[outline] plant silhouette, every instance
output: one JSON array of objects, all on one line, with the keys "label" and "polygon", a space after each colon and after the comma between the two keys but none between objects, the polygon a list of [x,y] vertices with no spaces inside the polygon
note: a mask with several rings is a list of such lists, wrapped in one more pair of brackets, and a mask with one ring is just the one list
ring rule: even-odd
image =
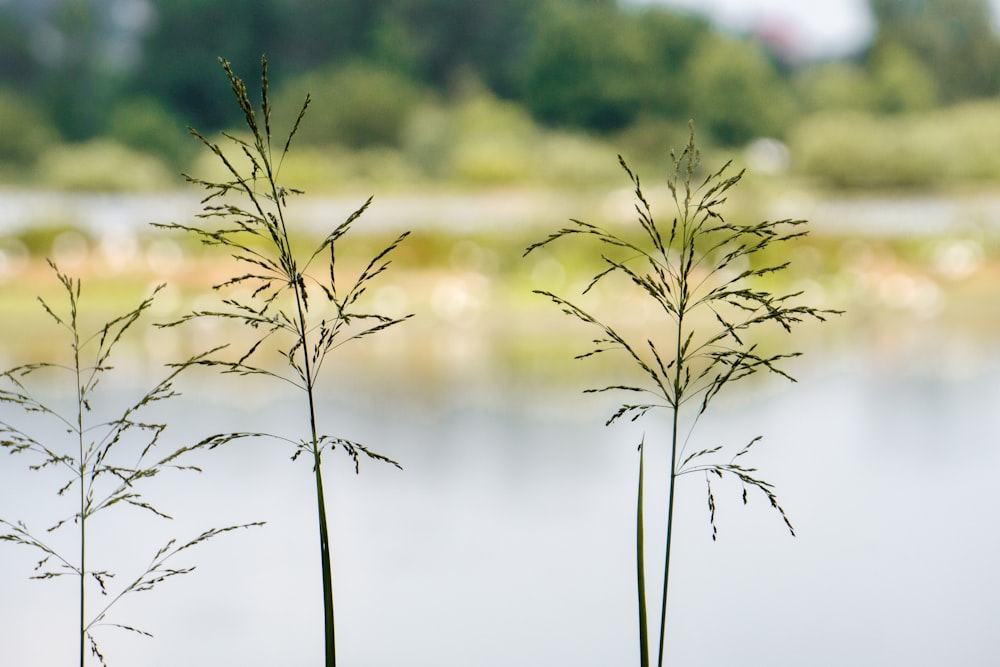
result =
[{"label": "plant silhouette", "polygon": [[[564,238],[575,237],[595,244],[603,266],[582,290],[585,296],[599,284],[619,278],[613,289],[625,292],[630,285],[652,303],[663,324],[634,334],[607,323],[571,300],[546,290],[535,290],[599,333],[592,348],[577,359],[615,351],[624,357],[623,368],[634,370],[638,379],[586,391],[591,392],[621,391],[640,399],[623,403],[606,423],[625,418],[635,420],[658,408],[671,414],[670,465],[657,664],[663,666],[668,589],[677,481],[684,474],[703,473],[708,489],[708,505],[713,541],[717,536],[712,478],[734,477],[743,486],[742,501],[747,504],[750,490],[762,494],[794,536],[794,529],[771,484],[742,462],[761,438],[757,436],[735,451],[719,445],[690,452],[688,446],[696,424],[722,390],[761,371],[793,380],[779,365],[799,353],[766,352],[752,335],[769,325],[787,332],[805,319],[820,320],[836,312],[794,303],[801,293],[772,294],[766,281],[789,265],[769,261],[771,247],[804,236],[804,220],[789,220],[741,224],[726,220],[719,210],[728,192],[740,182],[743,171],[727,177],[731,163],[697,181],[700,159],[692,124],[689,141],[680,154],[671,153],[674,169],[667,184],[676,209],[670,224],[657,223],[637,177],[619,155],[619,161],[634,187],[638,229],[615,231],[577,220],[527,248],[524,255]],[[650,444],[644,439],[640,445],[636,528],[638,605],[641,666],[650,665],[644,529],[645,451]]]},{"label": "plant silhouette", "polygon": [[[58,496],[76,498],[76,508],[39,533],[23,521],[0,518],[0,540],[32,548],[41,554],[32,579],[51,579],[65,576],[78,578],[79,666],[84,667],[88,649],[103,665],[107,664],[94,634],[96,629],[109,626],[151,637],[147,631],[113,620],[113,607],[126,596],[151,590],[165,580],[194,571],[194,566],[174,566],[170,563],[178,554],[221,534],[241,528],[263,525],[256,523],[208,529],[184,543],[172,538],[157,550],[141,574],[121,586],[114,586],[115,573],[92,566],[93,537],[88,530],[97,516],[129,506],[163,519],[172,518],[142,496],[143,482],[167,470],[200,470],[183,462],[193,451],[212,448],[233,439],[230,435],[215,435],[161,455],[166,424],[150,421],[144,416],[152,406],[180,395],[173,387],[178,375],[204,359],[198,356],[172,366],[167,376],[111,420],[96,416],[94,405],[100,383],[113,370],[112,355],[120,341],[147,310],[162,285],[134,309],[103,324],[90,334],[80,331],[81,282],[62,273],[50,262],[66,292],[68,307],[65,312],[39,299],[46,313],[68,334],[72,356],[70,362],[39,362],[18,366],[0,374],[0,403],[15,407],[25,422],[32,414],[61,427],[64,437],[42,436],[19,424],[16,417],[0,419],[0,447],[12,454],[33,458],[30,470],[57,469],[67,474]],[[51,407],[36,389],[43,380],[72,383],[75,399],[71,412]],[[74,528],[77,551],[74,555],[51,540]],[[92,591],[96,586],[101,596],[95,612]]]},{"label": "plant silhouette", "polygon": [[[199,225],[163,224],[155,226],[192,233],[205,244],[226,249],[239,269],[235,276],[213,287],[220,292],[231,291],[217,309],[195,311],[165,326],[176,326],[195,319],[225,320],[245,326],[253,341],[227,359],[216,353],[197,362],[242,376],[265,376],[291,385],[301,392],[308,421],[307,436],[300,439],[270,435],[293,446],[293,460],[303,455],[311,465],[316,495],[324,611],[326,666],[334,667],[336,660],[332,550],[322,470],[322,453],[340,447],[352,458],[357,473],[362,456],[399,467],[398,463],[352,440],[321,434],[317,411],[317,383],[327,355],[347,342],[369,336],[406,320],[411,316],[393,317],[366,311],[362,298],[368,286],[390,266],[389,256],[408,235],[405,231],[372,257],[360,272],[344,283],[336,255],[343,238],[371,204],[371,198],[330,232],[311,252],[297,256],[288,224],[288,199],[303,192],[280,184],[280,167],[311,102],[308,94],[284,143],[273,144],[267,61],[263,57],[260,116],[251,102],[245,85],[225,60],[220,59],[250,135],[249,141],[225,132],[224,137],[243,163],[231,158],[220,145],[195,130],[189,130],[223,163],[230,180],[212,181],[186,176],[188,182],[206,189]],[[263,349],[278,350],[283,364],[273,364],[261,358]],[[235,437],[260,436],[264,433],[238,433]]]}]

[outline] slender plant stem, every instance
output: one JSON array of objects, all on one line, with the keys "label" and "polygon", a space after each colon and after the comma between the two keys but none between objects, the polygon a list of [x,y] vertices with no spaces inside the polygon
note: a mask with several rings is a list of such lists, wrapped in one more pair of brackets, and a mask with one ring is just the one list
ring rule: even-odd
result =
[{"label": "slender plant stem", "polygon": [[85,524],[81,516],[80,527],[80,562],[81,566],[80,570],[79,593],[79,624],[80,628],[79,645],[79,657],[80,667],[84,667],[85,663],[85,643],[86,627],[85,604],[85,535]]},{"label": "slender plant stem", "polygon": [[647,615],[646,588],[645,582],[644,527],[643,501],[644,477],[644,441],[640,446],[639,476],[638,485],[636,544],[637,554],[637,574],[639,614],[640,662],[641,667],[649,667],[648,622]]},{"label": "slender plant stem", "polygon": [[79,457],[77,462],[80,488],[79,538],[80,559],[79,582],[79,661],[80,667],[84,667],[86,659],[86,635],[87,631],[85,599],[86,581],[86,466],[84,444],[83,415],[84,407],[84,389],[82,384],[80,352],[80,340],[77,328],[75,303],[71,311],[73,337],[74,369],[76,377],[77,401],[77,422],[76,426]]},{"label": "slender plant stem", "polygon": [[307,343],[307,331],[305,319],[305,307],[298,275],[293,275],[293,284],[299,323],[299,334],[302,352],[306,389],[308,400],[317,502],[324,606],[324,627],[326,667],[336,667],[334,603],[330,541],[321,468],[321,453],[317,425],[312,374]]},{"label": "slender plant stem", "polygon": [[329,542],[329,536],[319,455],[318,450],[314,457],[316,469],[316,484],[318,508],[322,574],[323,582],[326,661],[327,667],[336,667],[334,613],[331,556]]},{"label": "slender plant stem", "polygon": [[313,371],[309,356],[307,328],[305,317],[306,306],[299,273],[291,252],[291,247],[285,222],[281,196],[276,183],[268,150],[264,164],[277,212],[277,220],[281,230],[279,252],[287,258],[287,269],[292,283],[298,319],[300,345],[302,350],[303,370],[308,401],[315,483],[316,487],[324,608],[325,667],[336,667],[334,604],[330,540],[321,468],[321,453],[316,416],[314,393]]},{"label": "slender plant stem", "polygon": [[[196,233],[206,244],[227,247],[237,263],[251,266],[249,273],[232,277],[215,288],[257,285],[245,302],[238,298],[224,299],[225,311],[197,311],[164,326],[175,326],[196,318],[209,317],[240,321],[254,330],[266,329],[238,361],[202,358],[197,363],[226,367],[226,371],[244,375],[258,374],[289,382],[306,393],[309,413],[310,437],[297,440],[294,460],[302,455],[312,459],[316,495],[324,605],[325,667],[336,666],[331,536],[322,475],[322,456],[327,446],[331,451],[341,445],[359,470],[359,455],[400,466],[394,461],[367,449],[361,444],[320,434],[318,427],[315,384],[327,353],[347,341],[360,338],[408,319],[353,311],[368,282],[389,266],[385,256],[398,245],[406,233],[373,258],[346,293],[338,290],[334,273],[334,244],[367,208],[371,199],[328,235],[299,269],[284,216],[286,195],[303,194],[301,190],[278,186],[278,171],[311,101],[307,95],[276,163],[272,153],[269,100],[266,58],[262,58],[261,113],[256,114],[243,81],[237,77],[226,60],[219,59],[254,139],[248,142],[233,135],[224,134],[253,165],[246,175],[227,157],[221,147],[192,129],[192,133],[220,158],[235,180],[219,183],[188,177],[189,181],[209,189],[202,217],[208,219],[226,218],[236,220],[235,228],[222,223],[202,227],[173,224],[156,226]],[[274,333],[291,336],[290,347],[280,349],[293,371],[287,376],[250,359]],[[323,294],[325,307],[337,309],[332,319],[309,311],[310,281]],[[313,259],[329,251],[329,284],[306,274]],[[208,203],[214,199],[240,191],[250,201],[247,205]],[[339,340],[335,340],[353,323],[357,324]]]},{"label": "slender plant stem", "polygon": [[[676,483],[676,476],[673,471],[674,460],[672,455],[671,462],[670,487],[668,495],[665,548],[661,611],[661,617],[659,637],[659,648],[658,667],[664,667],[664,646],[670,565],[670,558],[672,543],[672,535],[674,503],[674,494]],[[678,420],[677,413],[675,409],[673,421],[673,432],[672,436],[673,444],[672,451],[676,452],[678,428]]]},{"label": "slender plant stem", "polygon": [[677,309],[675,363],[673,382],[673,399],[669,486],[667,506],[666,529],[658,656],[658,667],[663,667],[671,549],[676,480],[676,473],[680,412],[684,390],[683,381],[684,365],[684,318],[687,308],[689,294],[687,277],[691,263],[684,258],[692,249],[687,247],[689,241],[687,225],[686,207],[682,219],[682,247]]}]

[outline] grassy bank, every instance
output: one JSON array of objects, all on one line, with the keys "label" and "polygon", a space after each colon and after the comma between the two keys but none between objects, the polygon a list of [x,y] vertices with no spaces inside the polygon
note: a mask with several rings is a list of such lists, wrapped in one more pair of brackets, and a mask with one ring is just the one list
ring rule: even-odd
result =
[{"label": "grassy bank", "polygon": [[[466,381],[554,383],[583,383],[585,375],[602,373],[602,361],[575,365],[567,353],[566,340],[580,331],[530,291],[545,283],[572,295],[584,286],[569,283],[569,276],[585,274],[587,258],[563,252],[557,257],[542,250],[522,260],[522,250],[537,234],[531,224],[515,229],[466,230],[457,228],[417,229],[395,258],[392,272],[366,295],[378,309],[419,314],[399,330],[390,330],[336,360],[347,369],[383,369],[418,385],[445,385]],[[804,289],[825,306],[845,308],[848,314],[825,327],[800,336],[817,348],[830,350],[857,344],[906,345],[916,334],[957,337],[974,347],[989,347],[1000,319],[1000,300],[995,298],[1000,272],[1000,249],[996,240],[984,235],[950,234],[902,238],[814,233],[798,244],[781,288]],[[49,325],[35,297],[54,289],[44,257],[50,254],[84,280],[95,319],[103,317],[145,294],[151,284],[169,283],[154,305],[151,318],[163,322],[199,306],[200,286],[221,278],[219,257],[208,250],[151,232],[137,237],[118,253],[83,232],[65,239],[63,230],[47,235],[35,230],[31,239],[15,234],[0,241],[6,251],[0,292],[5,314],[3,357],[31,360],[51,345]],[[198,334],[149,330],[147,350],[134,350],[136,361],[162,363],[196,351]],[[608,303],[637,328],[645,326],[651,313],[625,290]],[[361,234],[344,262],[360,262],[382,239]]]}]

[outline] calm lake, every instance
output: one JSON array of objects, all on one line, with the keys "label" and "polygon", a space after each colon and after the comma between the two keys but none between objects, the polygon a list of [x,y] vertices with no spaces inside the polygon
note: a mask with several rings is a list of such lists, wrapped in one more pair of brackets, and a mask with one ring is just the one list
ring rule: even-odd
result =
[{"label": "calm lake", "polygon": [[[671,664],[689,667],[983,666],[1000,664],[1000,531],[996,526],[1000,500],[1000,353],[929,333],[909,348],[861,343],[844,352],[808,355],[791,366],[799,384],[752,383],[722,399],[694,432],[697,445],[736,444],[764,434],[750,461],[774,485],[799,534],[793,539],[761,495],[742,506],[739,486],[715,483],[719,540],[711,541],[704,479],[692,474],[679,482],[667,644]],[[386,383],[332,390],[322,408],[324,431],[359,441],[402,462],[405,470],[363,461],[359,477],[342,451],[328,455],[327,481],[332,513],[340,661],[355,667],[602,667],[638,664],[634,571],[634,500],[638,442],[644,433],[651,452],[665,444],[666,414],[624,426],[603,427],[614,397],[577,394],[578,386],[547,397],[526,386],[457,383],[433,394]],[[176,519],[162,522],[127,509],[93,530],[94,560],[107,559],[126,581],[168,537],[192,537],[205,528],[264,519],[266,527],[220,536],[173,562],[198,570],[124,602],[111,619],[150,630],[153,640],[106,627],[98,635],[110,665],[173,667],[177,665],[310,666],[321,664],[322,623],[314,503],[309,463],[289,460],[290,450],[272,441],[243,441],[197,458],[205,473],[167,476],[151,483],[149,497]],[[24,667],[74,664],[74,581],[27,581],[37,557],[26,548],[0,544],[0,664]],[[190,388],[168,408],[178,443],[222,429],[265,429],[297,437],[304,427],[295,397],[274,394],[271,385],[213,384]],[[0,457],[0,515],[41,527],[73,509],[57,504],[55,476],[26,472],[23,460]],[[662,533],[647,535],[651,576],[656,587]],[[647,478],[651,486],[665,462],[653,456]]]}]

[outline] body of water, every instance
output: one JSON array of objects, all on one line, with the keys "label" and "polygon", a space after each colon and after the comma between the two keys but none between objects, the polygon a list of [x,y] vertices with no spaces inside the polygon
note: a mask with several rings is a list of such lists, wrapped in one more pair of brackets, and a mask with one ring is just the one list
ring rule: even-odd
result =
[{"label": "body of water", "polygon": [[[793,539],[760,494],[743,507],[738,485],[714,483],[719,540],[711,541],[704,479],[694,475],[680,479],[667,639],[670,664],[692,667],[987,666],[1000,662],[1000,532],[995,525],[1000,502],[1000,362],[981,360],[950,373],[941,365],[858,351],[795,366],[800,383],[747,385],[722,400],[697,428],[691,446],[736,445],[764,434],[750,461],[776,489],[799,534]],[[359,477],[341,451],[328,456],[327,477],[334,547],[339,656],[344,665],[376,667],[597,667],[638,664],[634,570],[634,506],[638,439],[648,442],[650,580],[657,587],[662,530],[656,530],[665,464],[654,448],[666,445],[667,414],[625,426],[602,426],[613,407],[609,396],[578,395],[574,386],[555,396],[536,395],[527,387],[482,385],[429,396],[418,391],[334,392],[322,406],[322,429],[363,443],[402,462],[405,470],[363,461]],[[175,521],[159,521],[128,510],[94,527],[93,558],[121,562],[121,580],[170,536],[189,537],[208,527],[265,519],[267,527],[218,537],[173,564],[199,566],[195,572],[124,601],[113,620],[150,630],[153,640],[107,627],[98,633],[110,665],[173,667],[177,665],[312,666],[322,661],[322,616],[314,497],[309,464],[274,442],[243,441],[197,458],[205,473],[152,480],[151,496]],[[27,549],[0,544],[0,664],[26,667],[74,663],[74,581],[27,581],[37,557]],[[296,397],[269,395],[267,386],[210,384],[173,401],[168,414],[179,442],[219,430],[265,429],[295,436],[305,428]],[[32,521],[61,516],[53,480],[6,456],[0,458],[0,516]]]}]

